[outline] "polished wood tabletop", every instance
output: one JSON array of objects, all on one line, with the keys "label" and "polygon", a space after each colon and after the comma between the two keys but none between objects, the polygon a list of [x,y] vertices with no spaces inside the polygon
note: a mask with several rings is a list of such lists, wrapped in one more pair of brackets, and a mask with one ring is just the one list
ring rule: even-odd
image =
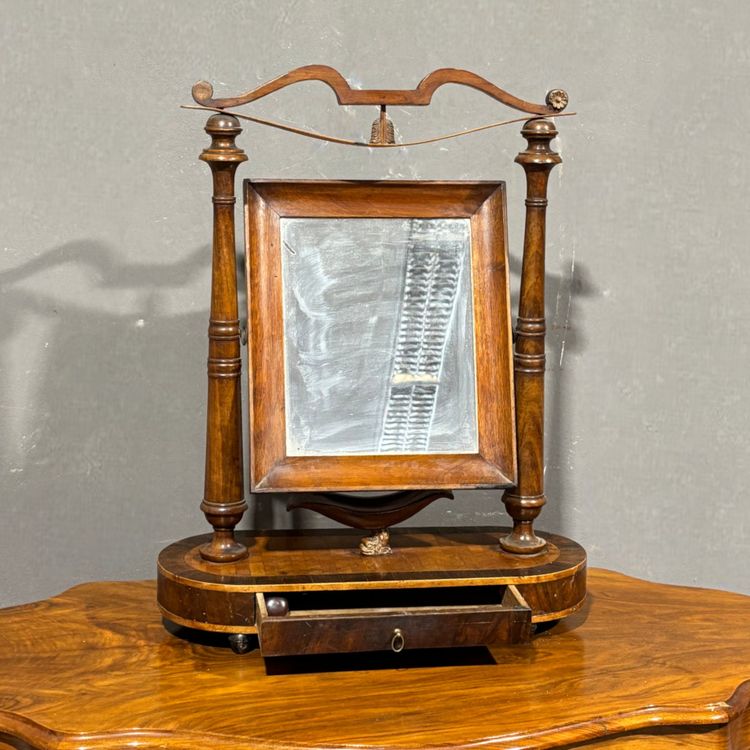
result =
[{"label": "polished wood tabletop", "polygon": [[587,603],[580,612],[535,637],[530,644],[493,648],[263,660],[256,651],[238,656],[208,633],[189,639],[184,631],[167,632],[156,607],[154,582],[89,583],[47,600],[0,611],[0,747],[69,750],[87,748],[220,748],[226,750],[328,748],[536,748],[583,747],[664,748],[750,748],[750,597],[717,591],[652,584],[607,571],[591,570]]}]

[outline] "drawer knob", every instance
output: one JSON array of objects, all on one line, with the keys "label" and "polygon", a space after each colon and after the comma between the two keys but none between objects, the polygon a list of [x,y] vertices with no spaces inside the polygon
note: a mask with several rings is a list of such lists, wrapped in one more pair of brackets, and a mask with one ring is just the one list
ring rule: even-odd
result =
[{"label": "drawer knob", "polygon": [[400,628],[395,628],[391,640],[391,648],[393,652],[398,653],[404,649],[405,645],[405,640],[404,635]]},{"label": "drawer knob", "polygon": [[266,603],[266,607],[267,611],[270,616],[284,616],[288,614],[289,610],[288,600],[283,597],[269,597]]}]

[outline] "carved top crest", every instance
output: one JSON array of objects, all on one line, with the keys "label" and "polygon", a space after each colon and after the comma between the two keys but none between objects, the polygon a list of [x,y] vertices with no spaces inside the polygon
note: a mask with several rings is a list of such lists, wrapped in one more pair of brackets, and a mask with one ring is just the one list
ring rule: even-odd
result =
[{"label": "carved top crest", "polygon": [[296,83],[307,81],[321,81],[332,89],[340,105],[367,105],[428,106],[436,90],[446,84],[454,84],[466,86],[482,92],[507,106],[530,115],[551,116],[558,114],[567,106],[568,96],[561,88],[549,92],[544,104],[536,104],[516,97],[475,73],[455,68],[443,68],[431,72],[413,89],[354,89],[335,68],[323,65],[309,65],[297,68],[239,96],[234,97],[214,98],[212,85],[204,80],[194,84],[192,91],[193,98],[199,105],[221,109],[243,105],[257,100]]}]

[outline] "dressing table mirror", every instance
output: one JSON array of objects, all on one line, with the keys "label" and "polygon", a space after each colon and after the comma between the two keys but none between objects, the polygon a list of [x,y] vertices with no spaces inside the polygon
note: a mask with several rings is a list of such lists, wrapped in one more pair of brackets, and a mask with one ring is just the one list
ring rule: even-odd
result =
[{"label": "dressing table mirror", "polygon": [[[206,130],[212,141],[200,156],[212,172],[214,219],[209,347],[205,485],[201,508],[213,531],[172,544],[159,554],[158,601],[165,619],[187,628],[227,634],[235,652],[259,646],[264,657],[528,642],[536,628],[574,613],[585,600],[587,555],[575,541],[534,529],[544,503],[544,337],[545,219],[548,175],[560,159],[550,144],[558,133],[551,118],[563,116],[568,97],[561,89],[549,92],[543,105],[521,100],[474,73],[453,69],[434,70],[413,90],[356,90],[333,68],[315,65],[299,68],[238,97],[216,98],[208,82],[193,86],[194,108],[209,112]],[[242,190],[247,291],[247,413],[241,404],[242,348],[235,251],[235,176],[246,156],[236,141],[242,119],[353,147],[379,149],[425,144],[442,139],[397,144],[387,107],[428,106],[436,89],[446,84],[468,85],[523,115],[479,129],[519,122],[526,146],[515,159],[526,173],[525,236],[517,322],[512,328],[509,295],[506,188],[502,181],[244,181]],[[261,119],[234,110],[300,81],[318,81],[330,87],[340,105],[369,106],[378,109],[369,140],[351,141]],[[452,490],[496,489],[513,523],[507,528],[398,527],[438,498],[452,498]],[[288,493],[288,508],[308,508],[344,526],[325,530],[235,530],[247,508],[245,485],[251,493]],[[242,419],[248,418],[248,455],[242,451]],[[456,502],[471,503],[469,492]]]}]

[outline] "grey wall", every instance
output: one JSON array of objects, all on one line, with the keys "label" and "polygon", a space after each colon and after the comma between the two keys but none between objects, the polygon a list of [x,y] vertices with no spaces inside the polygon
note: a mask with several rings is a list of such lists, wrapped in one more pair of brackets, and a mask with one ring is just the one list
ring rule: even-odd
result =
[{"label": "grey wall", "polygon": [[[750,8],[746,0],[705,1],[432,2],[202,2],[5,0],[2,4],[2,108],[0,403],[1,464],[0,605],[46,597],[82,580],[152,577],[157,551],[171,540],[206,530],[198,505],[201,496],[210,223],[209,172],[196,158],[206,142],[203,114],[177,109],[200,77],[214,82],[217,93],[234,94],[299,65],[320,61],[337,67],[355,84],[368,87],[411,87],[434,67],[455,66],[474,70],[526,99],[540,100],[553,85],[567,88],[576,117],[559,120],[562,167],[553,172],[549,226],[548,504],[539,526],[570,535],[587,546],[592,563],[659,580],[719,587],[749,592],[748,409],[748,159]],[[515,284],[522,229],[522,171],[511,160],[523,144],[515,126],[403,152],[347,149],[249,125],[240,140],[250,157],[242,176],[293,178],[379,177],[508,179]],[[329,89],[311,82],[252,106],[254,112],[349,137],[366,135],[375,112],[337,108]],[[451,87],[441,90],[430,110],[393,110],[397,130],[403,139],[438,134],[503,119],[509,112],[473,91]],[[499,493],[483,492],[437,503],[414,520],[419,523],[502,523]],[[277,499],[254,502],[244,525],[323,524],[324,518],[287,515]]]}]

